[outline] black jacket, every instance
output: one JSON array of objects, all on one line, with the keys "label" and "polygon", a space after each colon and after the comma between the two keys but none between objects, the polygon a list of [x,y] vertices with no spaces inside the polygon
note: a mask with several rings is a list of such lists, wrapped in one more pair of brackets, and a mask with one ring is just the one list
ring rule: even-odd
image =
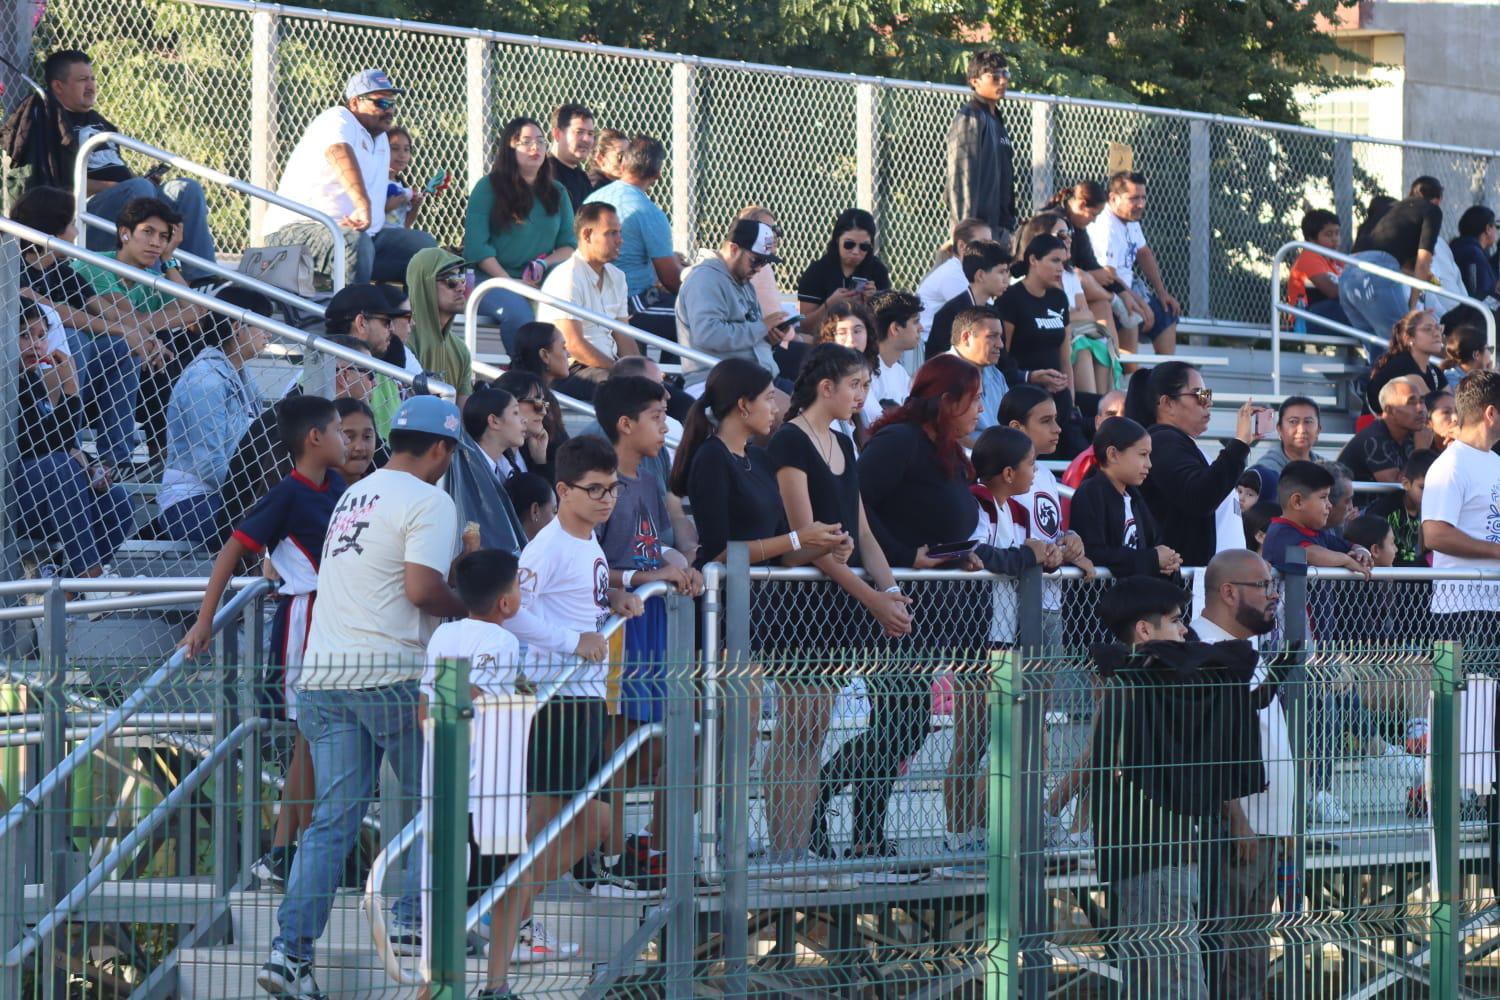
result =
[{"label": "black jacket", "polygon": [[1097,565],[1106,568],[1116,577],[1139,575],[1153,576],[1159,574],[1160,566],[1156,548],[1160,544],[1156,522],[1139,488],[1127,487],[1136,528],[1134,546],[1125,542],[1124,499],[1103,473],[1096,470],[1077,489],[1072,499],[1069,525],[1082,539],[1087,557]]},{"label": "black jacket", "polygon": [[[33,93],[19,103],[0,128],[0,150],[9,155],[14,167],[30,167],[27,183],[28,190],[41,186],[50,186],[72,191],[73,185],[72,171],[77,150],[74,134],[70,128],[61,106],[50,96],[44,99]],[[98,131],[117,132],[117,128],[94,111],[90,120]]]},{"label": "black jacket", "polygon": [[1216,552],[1215,512],[1220,504],[1235,488],[1248,460],[1249,446],[1235,438],[1225,441],[1214,463],[1210,464],[1191,437],[1174,427],[1157,423],[1149,429],[1153,444],[1152,469],[1140,491],[1160,531],[1159,543],[1169,546],[1181,555],[1185,566],[1204,567]]},{"label": "black jacket", "polygon": [[950,230],[965,218],[975,218],[988,223],[998,238],[1001,230],[1015,232],[1017,218],[1014,187],[1014,149],[1002,118],[976,97],[960,108],[947,133],[947,200]]}]

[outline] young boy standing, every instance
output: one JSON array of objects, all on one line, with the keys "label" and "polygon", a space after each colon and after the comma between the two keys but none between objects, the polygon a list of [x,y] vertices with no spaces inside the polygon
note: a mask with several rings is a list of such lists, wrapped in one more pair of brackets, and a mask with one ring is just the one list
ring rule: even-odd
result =
[{"label": "young boy standing", "polygon": [[[261,695],[265,709],[296,724],[297,714],[294,686],[299,673],[317,590],[319,557],[335,506],[346,486],[336,469],[344,463],[345,445],[335,404],[321,397],[297,395],[281,400],[276,409],[279,438],[293,457],[293,471],[273,487],[247,514],[218,554],[197,619],[179,645],[193,658],[212,646],[212,619],[231,579],[244,559],[264,554],[281,580],[271,632],[270,673]],[[296,732],[271,849],[250,870],[267,887],[282,889],[290,870],[297,835],[310,823],[314,790],[311,758],[301,731]]]},{"label": "young boy standing", "polygon": [[1421,542],[1421,509],[1427,474],[1439,453],[1430,449],[1422,449],[1413,453],[1402,468],[1400,479],[1402,489],[1400,493],[1382,493],[1370,506],[1369,513],[1385,520],[1391,526],[1396,548],[1395,566],[1418,567],[1427,566],[1427,554]]},{"label": "young boy standing", "polygon": [[[599,384],[593,403],[603,432],[614,448],[618,463],[619,494],[610,517],[597,532],[609,565],[610,585],[628,590],[652,581],[667,580],[682,594],[693,597],[702,592],[702,576],[672,544],[673,531],[660,478],[641,468],[643,461],[659,455],[665,445],[668,392],[663,385],[644,376],[614,376]],[[642,616],[629,620],[624,628],[622,674],[619,689],[619,714],[612,716],[607,749],[611,754],[639,725],[663,721],[666,708],[666,606],[663,598],[654,598],[645,603]],[[646,885],[661,885],[664,866],[660,853],[652,849],[650,833],[642,831],[624,841],[619,873]],[[624,832],[624,788],[655,780],[663,749],[660,741],[652,741],[618,777],[613,798],[615,829]],[[665,790],[658,788],[653,800],[651,831],[663,831],[665,819]]]},{"label": "young boy standing", "polygon": [[1286,572],[1288,549],[1300,548],[1305,552],[1307,565],[1350,569],[1368,577],[1371,561],[1370,552],[1327,530],[1333,506],[1330,496],[1335,484],[1334,476],[1315,462],[1291,461],[1283,468],[1278,484],[1278,499],[1283,512],[1272,520],[1262,544],[1262,557],[1278,571]]}]

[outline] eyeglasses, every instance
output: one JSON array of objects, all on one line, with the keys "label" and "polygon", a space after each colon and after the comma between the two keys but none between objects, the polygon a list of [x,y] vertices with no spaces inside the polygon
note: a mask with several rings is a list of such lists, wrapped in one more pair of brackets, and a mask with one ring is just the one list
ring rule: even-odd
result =
[{"label": "eyeglasses", "polygon": [[618,497],[623,484],[618,481],[607,486],[600,484],[585,485],[565,481],[565,484],[572,488],[584,491],[591,501],[599,501],[607,498],[612,500]]},{"label": "eyeglasses", "polygon": [[379,322],[388,326],[392,323],[392,317],[386,314],[368,313],[360,313],[368,322]]},{"label": "eyeglasses", "polygon": [[368,369],[351,364],[340,366],[337,374],[345,378],[351,378],[362,379],[368,382],[373,382],[375,377],[375,373]]},{"label": "eyeglasses", "polygon": [[515,148],[534,149],[543,149],[546,145],[546,139],[538,137],[536,138],[522,138],[515,140],[512,144]]},{"label": "eyeglasses", "polygon": [[1172,394],[1170,398],[1181,398],[1189,396],[1194,397],[1200,405],[1206,408],[1212,406],[1213,396],[1213,390],[1205,387],[1198,388],[1179,393]]},{"label": "eyeglasses", "polygon": [[364,100],[381,110],[389,110],[395,107],[396,101],[391,98],[375,98],[365,97]]},{"label": "eyeglasses", "polygon": [[450,289],[455,290],[466,288],[467,280],[462,274],[457,275],[449,275],[440,277],[438,281]]},{"label": "eyeglasses", "polygon": [[1282,589],[1282,581],[1273,578],[1261,581],[1230,581],[1230,585],[1258,589],[1268,598],[1279,595]]},{"label": "eyeglasses", "polygon": [[1009,80],[1011,76],[1009,69],[1001,69],[999,70],[986,72],[983,76],[995,80]]},{"label": "eyeglasses", "polygon": [[545,398],[533,398],[522,398],[518,401],[528,405],[538,412],[545,413],[549,411],[551,407],[550,401]]},{"label": "eyeglasses", "polygon": [[873,244],[869,242],[858,242],[848,239],[842,241],[841,246],[844,251],[850,251],[857,250],[868,255],[873,249]]}]

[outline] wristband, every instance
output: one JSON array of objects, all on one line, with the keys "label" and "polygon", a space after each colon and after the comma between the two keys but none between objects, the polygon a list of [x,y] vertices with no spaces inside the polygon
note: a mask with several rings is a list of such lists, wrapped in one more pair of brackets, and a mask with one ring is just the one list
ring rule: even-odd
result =
[{"label": "wristband", "polygon": [[884,589],[884,592],[890,594],[901,594],[902,592],[899,585],[893,585]]},{"label": "wristband", "polygon": [[164,270],[181,270],[181,263],[174,255],[162,262]]},{"label": "wristband", "polygon": [[792,551],[799,551],[802,547],[800,539],[796,531],[789,531],[788,536]]},{"label": "wristband", "polygon": [[629,589],[632,585],[632,581],[635,576],[637,571],[633,570],[627,570],[622,572],[622,586]]}]

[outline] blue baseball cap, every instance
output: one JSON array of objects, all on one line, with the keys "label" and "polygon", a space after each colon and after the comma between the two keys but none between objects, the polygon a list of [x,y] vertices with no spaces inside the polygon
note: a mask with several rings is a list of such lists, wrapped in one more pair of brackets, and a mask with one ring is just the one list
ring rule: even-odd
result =
[{"label": "blue baseball cap", "polygon": [[460,412],[452,402],[435,396],[414,396],[404,401],[400,406],[392,422],[392,430],[406,430],[423,432],[447,437],[456,441],[460,439],[462,426]]},{"label": "blue baseball cap", "polygon": [[345,99],[350,100],[368,94],[378,92],[390,92],[394,94],[401,94],[405,91],[395,86],[388,74],[384,70],[371,68],[360,71],[351,76],[346,84]]}]

